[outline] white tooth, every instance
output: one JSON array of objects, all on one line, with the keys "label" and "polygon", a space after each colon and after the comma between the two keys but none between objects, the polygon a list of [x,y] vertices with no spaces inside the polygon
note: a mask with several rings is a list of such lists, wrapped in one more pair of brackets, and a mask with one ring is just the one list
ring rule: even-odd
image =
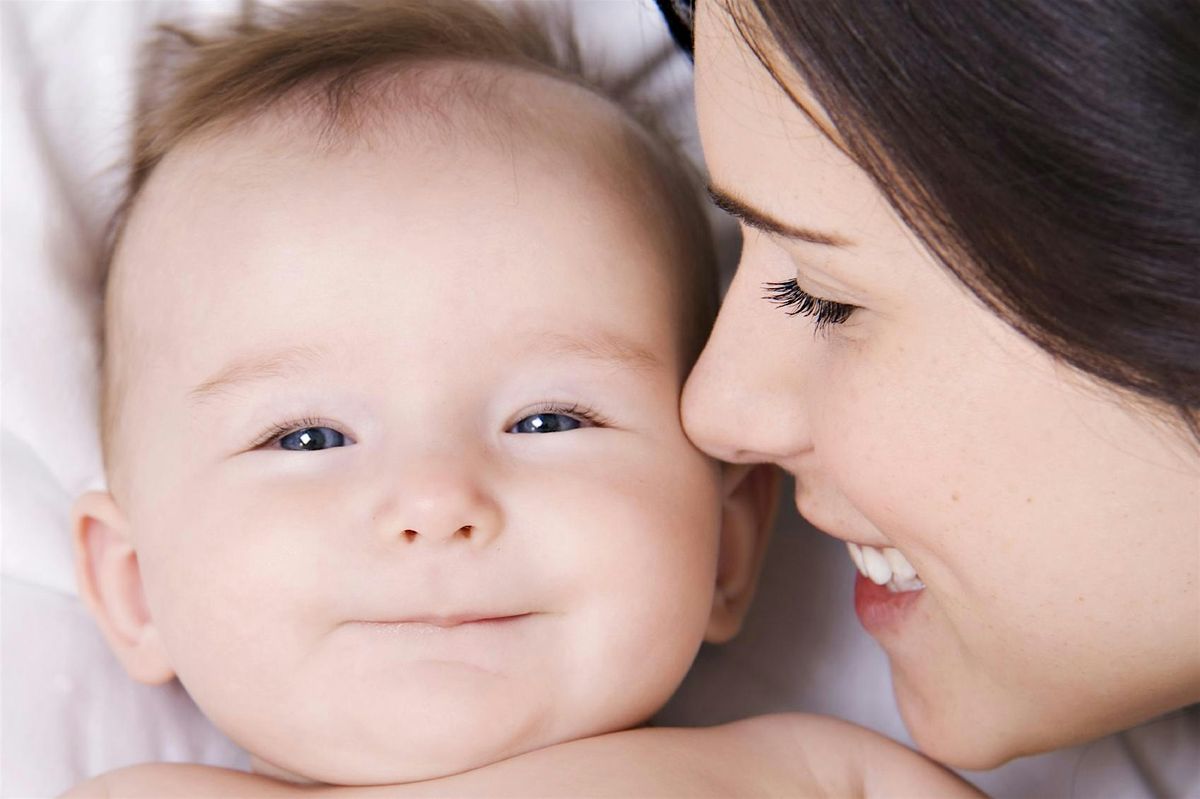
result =
[{"label": "white tooth", "polygon": [[904,580],[908,580],[916,576],[917,573],[915,569],[907,559],[898,549],[888,547],[883,550],[883,555],[891,568],[892,573],[897,579]]},{"label": "white tooth", "polygon": [[884,585],[890,581],[892,576],[892,571],[887,561],[879,550],[871,546],[861,545],[862,555],[867,574],[870,580],[878,585]]},{"label": "white tooth", "polygon": [[867,577],[867,572],[864,564],[862,552],[859,546],[853,542],[847,541],[847,548],[851,558],[859,572]]},{"label": "white tooth", "polygon": [[893,592],[902,592],[915,591],[925,587],[924,583],[918,578],[899,578],[893,577],[892,581],[888,583],[887,588]]}]

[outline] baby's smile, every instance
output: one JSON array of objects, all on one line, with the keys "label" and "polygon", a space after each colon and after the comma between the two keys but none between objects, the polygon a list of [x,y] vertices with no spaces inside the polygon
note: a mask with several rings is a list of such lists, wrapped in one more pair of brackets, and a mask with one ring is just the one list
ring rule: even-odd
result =
[{"label": "baby's smile", "polygon": [[[365,666],[372,660],[384,667],[394,665],[396,661],[407,663],[431,662],[443,665],[457,664],[479,669],[500,677],[508,669],[521,665],[521,655],[545,646],[544,633],[536,627],[546,622],[545,614],[528,612],[508,615],[477,613],[444,616],[434,615],[386,620],[355,620],[339,625],[335,633],[349,648],[363,647],[355,656]],[[424,688],[432,691],[434,686],[426,684]]]}]

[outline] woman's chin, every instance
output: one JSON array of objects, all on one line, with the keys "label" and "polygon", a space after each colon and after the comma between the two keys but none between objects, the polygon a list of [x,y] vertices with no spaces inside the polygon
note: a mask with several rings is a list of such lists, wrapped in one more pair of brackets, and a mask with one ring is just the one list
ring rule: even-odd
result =
[{"label": "woman's chin", "polygon": [[[1019,744],[1028,742],[1028,735],[1016,734],[1005,712],[978,696],[966,699],[956,694],[949,680],[942,682],[937,690],[912,687],[892,662],[893,688],[902,719],[919,752],[936,761],[953,768],[974,771],[983,771],[995,768],[1015,758],[1033,752],[1020,750]],[[938,683],[926,677],[928,683]]]}]

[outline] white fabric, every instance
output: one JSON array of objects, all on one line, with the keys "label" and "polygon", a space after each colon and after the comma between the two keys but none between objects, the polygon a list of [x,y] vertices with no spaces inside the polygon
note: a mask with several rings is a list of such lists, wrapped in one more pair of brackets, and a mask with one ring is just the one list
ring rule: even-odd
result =
[{"label": "white fabric", "polygon": [[[237,7],[237,0],[179,0],[175,2],[9,2],[0,4],[3,69],[2,163],[3,214],[0,220],[3,290],[0,296],[2,438],[0,444],[2,615],[0,797],[52,797],[88,775],[138,761],[173,760],[245,766],[246,757],[203,718],[178,685],[151,688],[132,683],[109,652],[75,595],[66,519],[72,497],[101,480],[95,420],[96,289],[91,265],[106,221],[117,199],[132,103],[136,47],[155,22],[211,16]],[[833,713],[907,741],[893,703],[885,660],[854,620],[850,602],[851,566],[840,545],[812,533],[790,510],[783,511],[757,604],[743,635],[730,646],[703,651],[687,681],[659,719],[664,723],[709,724],[757,713],[791,710]],[[1199,731],[1194,713],[1127,736],[1025,760],[970,778],[999,796],[1150,797],[1152,793],[1133,767],[1130,753],[1149,761],[1168,795],[1200,795],[1195,769]],[[665,44],[667,34],[651,5],[615,1],[575,3],[586,49],[605,52],[609,64],[631,63]],[[655,76],[652,95],[676,112],[680,131],[696,153],[686,61],[678,57]]]}]

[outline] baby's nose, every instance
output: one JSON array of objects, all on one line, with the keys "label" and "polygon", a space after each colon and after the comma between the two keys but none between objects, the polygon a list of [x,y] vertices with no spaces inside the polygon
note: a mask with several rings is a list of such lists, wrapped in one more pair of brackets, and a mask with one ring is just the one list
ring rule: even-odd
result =
[{"label": "baby's nose", "polygon": [[402,531],[403,538],[409,543],[413,543],[422,538],[432,541],[443,540],[449,540],[455,538],[461,538],[465,540],[470,540],[475,531],[475,525],[464,525],[455,530],[450,530],[451,525],[426,525],[425,532],[411,528],[407,528]]},{"label": "baby's nose", "polygon": [[389,506],[377,516],[378,533],[388,544],[425,545],[448,542],[484,546],[499,535],[502,525],[500,508],[492,495],[480,481],[469,475],[444,470],[408,476],[401,481]]}]

